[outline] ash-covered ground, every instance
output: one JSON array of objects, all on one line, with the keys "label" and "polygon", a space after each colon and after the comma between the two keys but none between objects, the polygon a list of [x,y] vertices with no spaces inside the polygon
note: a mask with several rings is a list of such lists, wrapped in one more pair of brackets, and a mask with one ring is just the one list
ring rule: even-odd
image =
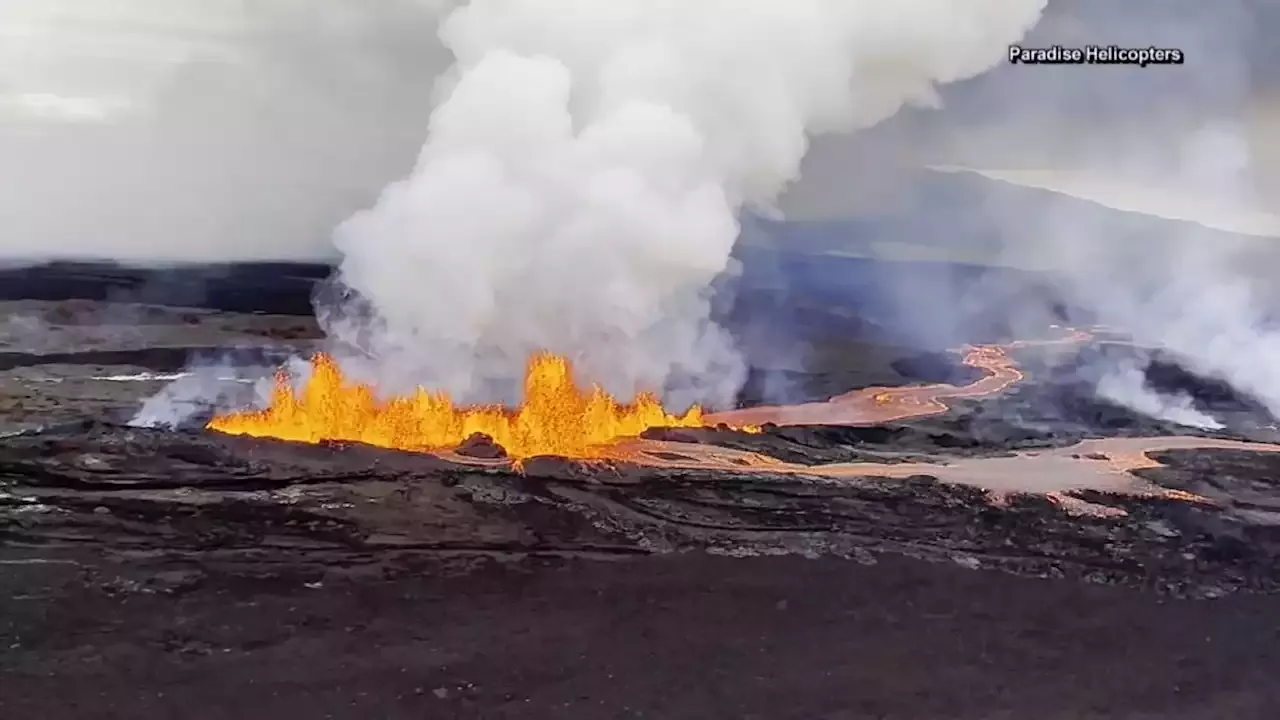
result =
[{"label": "ash-covered ground", "polygon": [[[186,270],[188,276],[66,265],[0,279],[0,632],[0,716],[60,718],[388,717],[1133,718],[1275,717],[1280,653],[1272,629],[1280,618],[1280,454],[1234,450],[1171,450],[1152,454],[1163,466],[1135,471],[1144,481],[1187,497],[1075,490],[1072,498],[1119,513],[1079,514],[1059,496],[1030,492],[993,497],[981,487],[929,478],[842,478],[762,468],[742,472],[537,459],[520,472],[364,447],[310,446],[126,426],[121,422],[191,364],[263,367],[310,348],[318,336],[304,301],[320,268]],[[759,436],[726,431],[650,432],[649,437],[747,450],[807,468],[840,463],[955,462],[1064,448],[1087,438],[1188,435],[1272,442],[1277,434],[1250,402],[1163,362],[1152,368],[1150,382],[1190,393],[1228,427],[1212,434],[1150,420],[1093,398],[1090,372],[1130,351],[1115,342],[1062,352],[1018,351],[1029,378],[997,397],[962,402],[943,415],[874,427],[771,428]],[[888,341],[873,321],[809,306],[797,312],[809,320],[802,362],[758,367],[743,402],[786,391],[795,400],[822,398],[862,386],[973,381],[979,373],[952,356]]]}]

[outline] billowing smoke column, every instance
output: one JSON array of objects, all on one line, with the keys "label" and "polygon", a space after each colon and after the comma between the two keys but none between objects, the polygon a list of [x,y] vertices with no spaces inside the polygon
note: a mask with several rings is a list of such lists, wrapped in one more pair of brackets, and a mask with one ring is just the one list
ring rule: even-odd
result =
[{"label": "billowing smoke column", "polygon": [[660,389],[672,407],[697,401],[719,406],[731,400],[743,377],[743,365],[728,336],[709,319],[708,287],[729,265],[740,209],[766,209],[797,174],[810,134],[851,130],[876,124],[907,104],[936,104],[935,86],[977,75],[996,63],[1038,19],[1045,0],[474,0],[453,10],[441,23],[440,37],[456,56],[414,173],[386,189],[376,205],[340,226],[335,242],[343,256],[336,299],[319,303],[320,318],[346,367],[391,393],[417,384],[440,388],[464,400],[509,400],[529,354],[541,348],[570,356],[588,377],[624,398],[641,389]]}]

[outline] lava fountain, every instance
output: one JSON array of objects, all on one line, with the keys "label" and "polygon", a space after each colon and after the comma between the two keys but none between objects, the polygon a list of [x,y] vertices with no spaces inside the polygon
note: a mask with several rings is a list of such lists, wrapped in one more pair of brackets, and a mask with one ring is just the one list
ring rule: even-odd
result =
[{"label": "lava fountain", "polygon": [[274,438],[296,442],[346,441],[409,451],[430,452],[454,449],[474,433],[488,435],[516,459],[542,455],[582,458],[605,457],[603,448],[615,439],[637,436],[650,427],[704,427],[704,411],[697,405],[681,416],[667,413],[656,395],[641,392],[631,404],[623,404],[596,385],[584,390],[575,382],[573,366],[566,357],[541,352],[530,359],[525,374],[523,403],[514,409],[500,406],[458,407],[447,394],[421,389],[409,396],[379,401],[372,387],[349,381],[331,356],[319,353],[312,361],[312,374],[300,391],[295,391],[287,373],[279,373],[268,408],[216,417],[206,427],[227,434]]}]

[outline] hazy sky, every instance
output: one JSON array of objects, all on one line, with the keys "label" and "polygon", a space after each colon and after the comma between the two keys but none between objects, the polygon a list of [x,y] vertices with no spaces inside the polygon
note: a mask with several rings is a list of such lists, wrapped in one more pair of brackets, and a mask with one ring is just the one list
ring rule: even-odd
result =
[{"label": "hazy sky", "polygon": [[[0,229],[5,233],[2,255],[59,248],[68,252],[149,255],[179,246],[219,253],[309,255],[327,250],[328,229],[409,168],[424,134],[433,78],[449,61],[433,34],[427,0],[5,0],[0,3]],[[897,167],[941,164],[977,167],[1028,183],[1057,187],[1111,204],[1163,214],[1177,211],[1213,223],[1265,229],[1280,209],[1280,42],[1280,4],[1257,0],[1051,0],[1047,15],[1027,43],[1158,45],[1185,49],[1188,61],[1181,67],[1000,67],[982,77],[944,90],[942,110],[907,112],[858,138],[818,139],[803,181],[784,206],[800,215],[837,215],[877,205]]]},{"label": "hazy sky", "polygon": [[216,56],[234,62],[239,38],[245,29],[239,0],[207,0],[199,4],[161,0],[113,0],[109,3],[86,0],[10,0],[0,4],[0,76],[13,112],[23,109],[38,113],[56,114],[60,106],[85,110],[97,105],[102,113],[148,96],[177,66],[200,57]]},{"label": "hazy sky", "polygon": [[1280,26],[1280,5],[1241,0],[1206,3],[1192,0],[1077,0],[1052,3],[1027,46],[1101,44],[1176,47],[1188,53],[1185,65],[1173,67],[1001,66],[973,80],[943,89],[944,110],[905,113],[862,137],[820,139],[808,161],[807,180],[793,205],[807,213],[834,214],[860,201],[878,202],[873,191],[893,192],[884,181],[886,166],[927,164],[961,165],[999,171],[1001,177],[1065,190],[1127,209],[1210,218],[1215,225],[1231,224],[1224,215],[1240,215],[1237,229],[1280,226],[1270,214],[1280,210],[1280,105],[1275,100],[1280,79],[1280,44],[1273,41]]}]

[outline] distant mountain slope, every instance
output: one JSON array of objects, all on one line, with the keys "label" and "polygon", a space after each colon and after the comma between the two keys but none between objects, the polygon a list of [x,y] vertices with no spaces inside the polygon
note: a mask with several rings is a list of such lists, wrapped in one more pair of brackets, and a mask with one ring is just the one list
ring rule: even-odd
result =
[{"label": "distant mountain slope", "polygon": [[923,168],[901,183],[891,203],[876,211],[860,213],[857,217],[783,222],[752,218],[745,223],[743,244],[755,247],[774,247],[811,253],[832,253],[884,259],[948,261],[984,265],[1007,265],[1036,271],[1055,268],[1054,246],[1073,242],[1073,235],[1085,233],[1140,250],[1158,251],[1167,247],[1169,239],[1188,238],[1221,246],[1251,248],[1259,253],[1280,252],[1280,239],[1223,231],[1195,223],[1112,208],[1097,202],[1038,187],[1030,187],[969,172],[943,172]]},{"label": "distant mountain slope", "polygon": [[[1091,322],[1091,314],[1071,305],[1056,290],[1052,275],[1069,261],[1077,273],[1095,265],[1099,272],[1118,269],[1123,278],[1129,265],[1158,258],[1177,268],[1176,254],[1192,246],[1210,248],[1234,259],[1241,277],[1270,278],[1280,259],[1280,243],[1275,239],[1228,232],[1193,223],[1114,209],[1099,203],[1040,188],[1022,186],[973,173],[920,170],[882,208],[853,217],[815,221],[776,221],[753,217],[745,219],[743,237],[735,253],[743,266],[737,286],[752,290],[734,311],[751,315],[751,305],[767,302],[787,307],[794,327],[803,327],[814,312],[829,322],[832,307],[857,317],[844,331],[878,341],[937,346],[1035,333],[1054,323]],[[782,342],[788,330],[778,326],[762,345]]]}]

